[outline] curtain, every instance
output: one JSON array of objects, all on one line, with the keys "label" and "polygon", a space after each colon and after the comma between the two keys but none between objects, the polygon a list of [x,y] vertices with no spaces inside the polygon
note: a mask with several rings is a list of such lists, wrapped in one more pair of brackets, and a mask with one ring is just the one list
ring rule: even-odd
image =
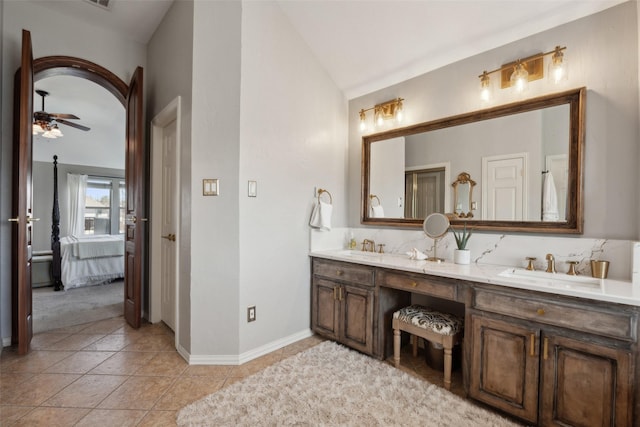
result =
[{"label": "curtain", "polygon": [[78,237],[84,235],[84,223],[86,196],[87,181],[88,175],[73,174],[69,173],[67,175],[68,199],[69,203],[68,210],[69,214],[68,219],[68,233],[69,235]]}]

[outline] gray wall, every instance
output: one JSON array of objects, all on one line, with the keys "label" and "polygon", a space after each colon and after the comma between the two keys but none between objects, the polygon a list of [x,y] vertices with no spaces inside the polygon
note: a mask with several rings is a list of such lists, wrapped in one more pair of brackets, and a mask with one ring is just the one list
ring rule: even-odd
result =
[{"label": "gray wall", "polygon": [[[587,90],[585,160],[585,218],[584,237],[638,240],[638,192],[636,188],[639,179],[637,164],[639,156],[638,137],[638,35],[636,2],[627,2],[604,11],[460,61],[379,91],[351,100],[349,106],[349,163],[350,225],[357,225],[359,221],[360,141],[358,111],[389,99],[402,96],[408,125],[481,109],[478,75],[485,69],[494,69],[505,63],[543,51],[550,51],[557,45],[568,46],[565,55],[569,62],[569,80],[561,87],[554,86],[545,79],[531,82],[525,97],[532,97],[585,86]],[[496,89],[494,105],[503,104],[521,99],[507,90]]]},{"label": "gray wall", "polygon": [[[40,219],[33,228],[33,250],[50,250],[52,219],[53,193],[53,164],[49,162],[33,162],[33,203],[34,215]],[[113,177],[124,178],[124,169],[101,168],[83,165],[70,165],[58,163],[58,183],[60,218],[60,237],[67,236],[68,215],[67,206],[68,202],[67,181],[67,173],[82,174],[104,177]]]}]

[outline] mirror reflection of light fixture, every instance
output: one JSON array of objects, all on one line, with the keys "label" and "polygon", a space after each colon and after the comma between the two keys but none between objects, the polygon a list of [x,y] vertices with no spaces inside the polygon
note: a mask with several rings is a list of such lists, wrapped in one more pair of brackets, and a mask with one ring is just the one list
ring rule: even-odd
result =
[{"label": "mirror reflection of light fixture", "polygon": [[360,125],[360,131],[363,132],[367,130],[367,121],[366,112],[372,110],[374,111],[373,118],[374,126],[381,127],[387,122],[391,120],[395,121],[397,123],[401,123],[404,117],[403,104],[404,98],[397,98],[380,104],[379,104],[367,109],[362,109],[359,111]]},{"label": "mirror reflection of light fixture", "polygon": [[567,79],[568,75],[568,71],[567,62],[562,51],[567,47],[556,46],[554,50],[547,52],[538,54],[503,65],[499,68],[491,71],[485,71],[479,76],[480,80],[480,96],[482,101],[486,102],[491,99],[491,85],[490,75],[494,73],[500,72],[501,88],[513,87],[514,90],[519,93],[526,91],[529,82],[540,79],[544,77],[544,57],[552,55],[548,68],[548,77],[550,82],[558,84]]}]

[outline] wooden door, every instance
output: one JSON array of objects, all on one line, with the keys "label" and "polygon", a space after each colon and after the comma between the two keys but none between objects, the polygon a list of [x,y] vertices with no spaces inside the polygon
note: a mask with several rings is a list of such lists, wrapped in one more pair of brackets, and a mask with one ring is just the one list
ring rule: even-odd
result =
[{"label": "wooden door", "polygon": [[333,282],[321,279],[313,279],[312,292],[312,329],[317,333],[331,339],[338,340],[339,335],[338,331],[339,319],[339,302],[337,299],[337,294],[339,290],[339,284]]},{"label": "wooden door", "polygon": [[527,156],[523,153],[511,155],[482,158],[483,195],[482,200],[483,220],[527,220],[526,199],[526,182],[523,177],[526,169]]},{"label": "wooden door", "polygon": [[33,93],[34,89],[32,45],[30,32],[22,30],[22,41],[21,67],[16,74],[14,88],[14,107],[13,150],[14,154],[13,173],[13,204],[11,221],[13,222],[12,239],[13,254],[12,259],[12,343],[17,345],[19,354],[29,353],[32,334],[31,260],[32,254],[31,242],[32,234],[32,143]]},{"label": "wooden door", "polygon": [[162,231],[160,279],[161,283],[161,320],[175,331],[176,306],[176,276],[177,270],[176,243],[176,232],[178,225],[178,213],[176,195],[178,194],[177,185],[176,159],[178,158],[176,151],[176,143],[177,121],[173,120],[163,128],[162,135],[162,206],[161,227]]},{"label": "wooden door", "polygon": [[356,287],[346,285],[342,285],[338,292],[338,297],[341,303],[340,312],[341,336],[340,341],[353,348],[372,355],[373,349],[373,291]]},{"label": "wooden door", "polygon": [[130,83],[126,103],[126,155],[125,159],[126,205],[125,246],[125,279],[124,312],[127,323],[136,329],[141,326],[141,293],[143,276],[142,261],[144,254],[144,226],[146,222],[144,206],[144,185],[145,169],[142,108],[143,98],[143,69],[139,66],[135,71]]},{"label": "wooden door", "polygon": [[472,315],[472,357],[470,377],[470,396],[513,415],[533,423],[537,423],[538,405],[539,358],[539,330],[521,326],[510,322]]},{"label": "wooden door", "polygon": [[616,426],[620,427],[631,426],[633,421],[632,389],[633,385],[630,367],[632,356],[630,351],[605,346],[561,336],[545,336],[543,341],[541,395],[541,421],[543,425],[571,426]]}]

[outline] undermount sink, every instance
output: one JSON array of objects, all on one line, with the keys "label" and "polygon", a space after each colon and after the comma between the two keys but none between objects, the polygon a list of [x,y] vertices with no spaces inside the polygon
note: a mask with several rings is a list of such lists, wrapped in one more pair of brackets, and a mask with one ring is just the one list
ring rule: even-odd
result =
[{"label": "undermount sink", "polygon": [[376,252],[372,252],[357,250],[345,250],[338,253],[343,256],[353,256],[370,257],[374,257],[382,255],[384,255]]},{"label": "undermount sink", "polygon": [[515,278],[532,282],[538,284],[553,286],[559,286],[570,287],[577,286],[582,287],[586,286],[592,288],[601,286],[602,280],[600,279],[586,276],[574,275],[569,275],[562,273],[550,273],[543,271],[534,271],[516,268],[510,268],[498,274],[498,276],[509,278]]}]

